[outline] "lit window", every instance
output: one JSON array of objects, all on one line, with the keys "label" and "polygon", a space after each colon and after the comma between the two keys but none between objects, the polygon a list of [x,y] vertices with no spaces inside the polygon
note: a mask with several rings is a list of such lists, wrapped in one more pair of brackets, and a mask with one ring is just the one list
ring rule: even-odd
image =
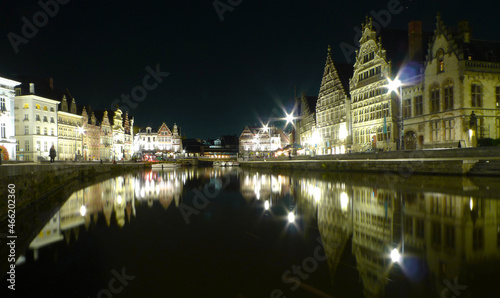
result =
[{"label": "lit window", "polygon": [[27,103],[26,102],[23,106],[24,109],[29,109],[29,104]]},{"label": "lit window", "polygon": [[47,111],[48,110],[47,106],[43,106],[43,110]]},{"label": "lit window", "polygon": [[40,105],[38,104],[36,104],[36,109],[40,109]]}]

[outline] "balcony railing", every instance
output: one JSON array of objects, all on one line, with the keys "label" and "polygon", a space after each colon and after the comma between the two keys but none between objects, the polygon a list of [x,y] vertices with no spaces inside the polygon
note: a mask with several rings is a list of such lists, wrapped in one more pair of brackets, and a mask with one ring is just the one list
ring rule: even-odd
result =
[{"label": "balcony railing", "polygon": [[476,71],[489,72],[500,72],[500,63],[492,62],[475,61],[471,60],[466,60],[465,62],[464,60],[465,66],[465,68],[468,68],[468,70]]}]

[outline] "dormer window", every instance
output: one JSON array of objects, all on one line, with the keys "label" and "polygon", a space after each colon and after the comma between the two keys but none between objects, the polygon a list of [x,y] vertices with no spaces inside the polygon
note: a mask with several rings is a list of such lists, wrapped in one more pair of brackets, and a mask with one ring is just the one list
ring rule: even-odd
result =
[{"label": "dormer window", "polygon": [[444,72],[445,68],[444,57],[444,53],[443,49],[439,49],[436,54],[437,62],[438,62],[437,67],[437,73]]}]

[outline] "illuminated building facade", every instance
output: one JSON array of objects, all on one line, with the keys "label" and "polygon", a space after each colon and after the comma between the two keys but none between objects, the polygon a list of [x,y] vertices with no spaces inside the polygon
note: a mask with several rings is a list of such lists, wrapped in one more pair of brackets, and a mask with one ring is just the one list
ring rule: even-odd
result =
[{"label": "illuminated building facade", "polygon": [[18,108],[15,107],[14,102],[15,91],[14,87],[22,83],[0,77],[0,147],[2,150],[2,154],[0,157],[3,160],[16,160],[16,145],[15,132],[16,124],[20,120],[15,119]]}]

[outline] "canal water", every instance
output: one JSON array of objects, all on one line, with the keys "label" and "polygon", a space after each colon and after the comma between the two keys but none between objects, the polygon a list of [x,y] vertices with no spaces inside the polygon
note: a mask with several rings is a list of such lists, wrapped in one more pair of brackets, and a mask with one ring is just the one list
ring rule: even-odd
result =
[{"label": "canal water", "polygon": [[[33,236],[26,248],[18,252],[15,279],[15,292],[8,289],[8,276],[2,275],[0,297],[500,297],[500,180],[496,178],[472,178],[448,176],[421,176],[404,173],[366,174],[306,172],[276,172],[235,168],[183,168],[167,170],[153,170],[119,176],[77,191],[49,215],[47,223],[25,227],[20,233]],[[19,214],[17,220],[30,222],[29,218]]]}]

